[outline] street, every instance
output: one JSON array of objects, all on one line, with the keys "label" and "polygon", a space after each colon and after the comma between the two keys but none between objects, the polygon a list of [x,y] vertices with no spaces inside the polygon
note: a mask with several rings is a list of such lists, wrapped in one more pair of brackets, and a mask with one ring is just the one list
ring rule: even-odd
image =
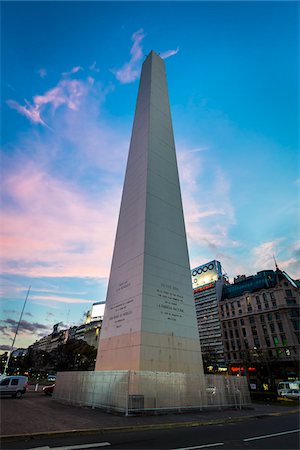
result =
[{"label": "street", "polygon": [[269,416],[228,424],[178,428],[161,430],[106,433],[97,433],[93,434],[37,439],[26,441],[2,442],[2,450],[16,449],[61,448],[65,449],[106,448],[123,450],[144,449],[195,450],[203,448],[219,448],[231,450],[236,449],[276,449],[295,450],[299,448],[299,414],[289,414],[282,416]]}]

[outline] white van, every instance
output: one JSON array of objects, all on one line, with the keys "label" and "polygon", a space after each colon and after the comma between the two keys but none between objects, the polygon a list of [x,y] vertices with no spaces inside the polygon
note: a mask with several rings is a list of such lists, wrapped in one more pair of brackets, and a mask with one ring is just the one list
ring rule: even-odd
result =
[{"label": "white van", "polygon": [[300,381],[298,380],[294,381],[283,381],[278,383],[277,390],[278,396],[283,396],[290,390],[299,390],[300,388]]},{"label": "white van", "polygon": [[0,386],[0,395],[2,396],[6,395],[11,396],[14,398],[21,398],[23,394],[25,394],[28,384],[28,377],[24,376],[3,376],[1,377]]}]

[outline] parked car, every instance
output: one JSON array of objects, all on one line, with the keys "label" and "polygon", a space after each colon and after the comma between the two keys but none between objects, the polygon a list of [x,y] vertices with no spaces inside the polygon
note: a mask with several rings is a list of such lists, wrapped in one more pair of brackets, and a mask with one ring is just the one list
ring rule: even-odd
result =
[{"label": "parked car", "polygon": [[52,394],[54,390],[55,384],[54,384],[47,386],[43,387],[43,391],[45,395],[52,395]]},{"label": "parked car", "polygon": [[291,390],[299,390],[300,388],[300,381],[299,380],[295,380],[295,381],[280,381],[277,387],[277,392],[279,396],[285,396],[286,393]]},{"label": "parked car", "polygon": [[11,397],[20,399],[24,393],[25,395],[28,385],[28,377],[24,376],[5,376],[1,378],[0,385],[0,395],[3,396],[7,395],[9,396],[13,396]]},{"label": "parked car", "polygon": [[291,389],[281,394],[281,396],[286,398],[291,399],[299,400],[300,398],[300,389]]}]

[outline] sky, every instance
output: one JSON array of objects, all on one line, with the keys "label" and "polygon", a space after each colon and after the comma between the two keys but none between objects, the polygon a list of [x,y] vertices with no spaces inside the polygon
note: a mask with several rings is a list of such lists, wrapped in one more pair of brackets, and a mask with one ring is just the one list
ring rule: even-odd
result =
[{"label": "sky", "polygon": [[0,350],[9,350],[29,285],[31,288],[15,347],[26,347],[50,332],[55,323],[62,322],[62,326],[79,325],[93,303],[105,300],[141,66],[147,54],[153,49],[165,59],[191,266],[195,267],[214,259],[219,260],[230,279],[239,274],[251,275],[261,270],[274,269],[273,254],[280,268],[294,278],[300,277],[299,208],[299,14],[297,2],[71,2],[5,2],[1,3],[2,33],[1,95],[2,109],[1,187],[1,291]]}]

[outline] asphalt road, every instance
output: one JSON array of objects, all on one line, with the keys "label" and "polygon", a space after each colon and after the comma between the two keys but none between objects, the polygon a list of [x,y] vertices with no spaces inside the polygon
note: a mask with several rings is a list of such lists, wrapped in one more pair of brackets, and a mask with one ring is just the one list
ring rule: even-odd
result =
[{"label": "asphalt road", "polygon": [[39,448],[48,449],[62,448],[71,450],[84,449],[107,448],[113,450],[155,449],[160,450],[195,450],[203,448],[230,449],[246,449],[299,450],[299,414],[290,414],[282,416],[266,416],[262,418],[250,419],[243,422],[227,424],[165,430],[140,431],[69,436],[56,438],[35,439],[30,441],[3,442],[1,448],[5,450],[14,449],[35,449]]}]

